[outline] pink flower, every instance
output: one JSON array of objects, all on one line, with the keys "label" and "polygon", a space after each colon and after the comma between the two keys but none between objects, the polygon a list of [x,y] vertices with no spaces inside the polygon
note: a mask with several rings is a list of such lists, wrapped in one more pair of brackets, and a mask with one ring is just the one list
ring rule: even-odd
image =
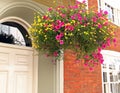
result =
[{"label": "pink flower", "polygon": [[117,41],[115,37],[113,40],[114,44],[114,46],[118,45],[116,43]]},{"label": "pink flower", "polygon": [[106,44],[102,44],[102,49],[105,49],[106,48]]},{"label": "pink flower", "polygon": [[85,68],[87,65],[88,67],[88,63],[84,63]]},{"label": "pink flower", "polygon": [[76,62],[74,63],[79,63],[81,61],[78,59],[74,61]]},{"label": "pink flower", "polygon": [[108,22],[104,22],[104,24],[102,25],[107,26],[108,24]]},{"label": "pink flower", "polygon": [[83,0],[82,3],[86,3],[86,0]]},{"label": "pink flower", "polygon": [[98,18],[94,17],[92,18],[93,22],[97,22],[97,19]]},{"label": "pink flower", "polygon": [[82,21],[82,17],[78,17],[78,20],[81,21]]},{"label": "pink flower", "polygon": [[72,21],[73,20],[76,18],[73,14],[71,17]]},{"label": "pink flower", "polygon": [[53,54],[55,58],[56,57],[58,56],[58,52],[55,51]]},{"label": "pink flower", "polygon": [[66,14],[60,14],[61,17],[64,18],[66,17]]},{"label": "pink flower", "polygon": [[101,52],[101,48],[99,46],[98,51],[99,52]]},{"label": "pink flower", "polygon": [[103,11],[101,9],[100,12],[97,13],[97,16],[100,17],[102,16]]},{"label": "pink flower", "polygon": [[58,30],[62,27],[60,25],[56,25],[55,28],[57,30]]},{"label": "pink flower", "polygon": [[115,44],[117,42],[116,38],[114,38],[113,41]]},{"label": "pink flower", "polygon": [[70,25],[66,25],[65,28],[65,30],[68,30],[73,31],[74,30],[74,26]]},{"label": "pink flower", "polygon": [[85,55],[84,58],[87,59],[90,57],[87,55]]},{"label": "pink flower", "polygon": [[98,28],[102,28],[102,25],[100,24],[98,24]]},{"label": "pink flower", "polygon": [[61,23],[61,20],[57,20],[56,23],[59,24]]},{"label": "pink flower", "polygon": [[64,35],[64,33],[60,32],[60,37],[63,37]]},{"label": "pink flower", "polygon": [[64,43],[64,41],[62,40],[60,40],[60,45],[63,45]]},{"label": "pink flower", "polygon": [[52,11],[54,9],[51,7],[47,9],[49,10],[47,11]]},{"label": "pink flower", "polygon": [[93,67],[91,67],[89,68],[91,72],[94,71]]},{"label": "pink flower", "polygon": [[43,19],[46,20],[48,19],[48,16],[43,16]]},{"label": "pink flower", "polygon": [[97,58],[98,57],[96,53],[93,53],[92,55],[96,60]]},{"label": "pink flower", "polygon": [[62,22],[59,24],[62,28],[64,26],[64,22]]},{"label": "pink flower", "polygon": [[77,0],[76,0],[76,4],[80,4],[81,2]]},{"label": "pink flower", "polygon": [[78,5],[74,5],[73,8],[73,9],[77,9],[78,7]]},{"label": "pink flower", "polygon": [[71,31],[75,30],[74,29],[74,26],[70,26],[69,29]]},{"label": "pink flower", "polygon": [[102,65],[104,61],[103,59],[102,59],[99,60]]},{"label": "pink flower", "polygon": [[104,14],[107,15],[109,13],[106,11],[104,11]]},{"label": "pink flower", "polygon": [[56,41],[57,39],[58,41],[62,38],[61,37],[60,35],[56,35],[55,39],[56,37]]}]

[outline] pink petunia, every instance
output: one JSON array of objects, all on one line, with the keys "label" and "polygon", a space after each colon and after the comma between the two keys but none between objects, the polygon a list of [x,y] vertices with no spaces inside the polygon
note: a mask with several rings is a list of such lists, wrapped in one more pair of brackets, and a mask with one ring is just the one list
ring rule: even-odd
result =
[{"label": "pink petunia", "polygon": [[117,42],[116,38],[114,38],[113,41],[115,44]]},{"label": "pink petunia", "polygon": [[48,19],[48,16],[43,16],[43,19],[46,20]]},{"label": "pink petunia", "polygon": [[82,3],[86,3],[86,0],[83,0]]},{"label": "pink petunia", "polygon": [[66,25],[68,26],[65,26],[65,30],[68,30],[73,31],[74,30],[74,26],[70,25]]},{"label": "pink petunia", "polygon": [[62,32],[60,32],[60,37],[63,37],[64,35],[64,33]]},{"label": "pink petunia", "polygon": [[102,52],[100,51],[102,50],[99,46],[98,51],[98,52]]},{"label": "pink petunia", "polygon": [[76,18],[73,14],[71,17],[72,21],[73,20]]},{"label": "pink petunia", "polygon": [[56,58],[58,56],[58,52],[55,51],[53,54]]},{"label": "pink petunia", "polygon": [[78,17],[78,21],[82,21],[83,18],[82,17]]},{"label": "pink petunia", "polygon": [[55,39],[56,37],[56,41],[57,39],[58,41],[62,38],[61,37],[60,35],[56,35]]},{"label": "pink petunia", "polygon": [[64,18],[66,17],[66,14],[60,14],[61,17]]},{"label": "pink petunia", "polygon": [[102,25],[107,26],[108,24],[108,22],[104,22],[104,24]]},{"label": "pink petunia", "polygon": [[93,67],[90,67],[89,69],[91,72],[94,71]]},{"label": "pink petunia", "polygon": [[104,14],[107,15],[109,13],[106,11],[104,11]]},{"label": "pink petunia", "polygon": [[47,9],[49,10],[47,11],[52,11],[54,9],[51,7]]},{"label": "pink petunia", "polygon": [[74,26],[71,25],[69,28],[70,31],[73,31],[74,30]]},{"label": "pink petunia", "polygon": [[98,18],[94,17],[92,18],[93,22],[97,22],[97,19]]},{"label": "pink petunia", "polygon": [[104,60],[105,59],[100,59],[100,63],[103,64]]},{"label": "pink petunia", "polygon": [[84,58],[87,59],[90,57],[87,55],[85,55]]},{"label": "pink petunia", "polygon": [[98,28],[102,28],[102,25],[100,24],[98,24]]},{"label": "pink petunia", "polygon": [[60,40],[60,45],[63,45],[64,43],[64,41],[62,40]]},{"label": "pink petunia", "polygon": [[116,41],[117,42],[116,38],[113,39],[114,45],[115,47],[117,45]]},{"label": "pink petunia", "polygon": [[101,11],[97,13],[97,16],[100,17],[103,15],[103,10],[99,10]]},{"label": "pink petunia", "polygon": [[57,30],[58,30],[62,27],[60,25],[56,25],[55,28]]},{"label": "pink petunia", "polygon": [[59,24],[61,23],[61,20],[56,20],[56,23]]},{"label": "pink petunia", "polygon": [[79,63],[81,61],[78,59],[74,61],[76,62],[74,63]]}]

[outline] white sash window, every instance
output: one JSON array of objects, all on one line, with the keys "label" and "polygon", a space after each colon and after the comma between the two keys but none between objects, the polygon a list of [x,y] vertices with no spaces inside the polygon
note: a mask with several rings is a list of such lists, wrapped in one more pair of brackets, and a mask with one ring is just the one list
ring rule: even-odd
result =
[{"label": "white sash window", "polygon": [[120,5],[119,7],[120,0],[98,0],[98,10],[101,11],[99,10],[104,10],[108,11],[108,19],[113,23],[119,26],[120,26]]},{"label": "white sash window", "polygon": [[101,93],[120,93],[120,52],[109,51],[107,50],[103,50],[102,52],[104,59],[104,64],[102,66],[102,80],[103,92]]}]

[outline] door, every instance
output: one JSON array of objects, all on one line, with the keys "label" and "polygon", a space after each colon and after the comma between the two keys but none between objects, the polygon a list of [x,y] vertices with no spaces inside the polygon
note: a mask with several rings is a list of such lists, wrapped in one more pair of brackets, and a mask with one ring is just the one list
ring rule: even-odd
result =
[{"label": "door", "polygon": [[3,44],[0,43],[0,93],[34,93],[31,91],[33,91],[32,87],[34,86],[32,86],[33,80],[33,52],[32,48],[26,47],[25,46],[23,47],[13,45]]}]

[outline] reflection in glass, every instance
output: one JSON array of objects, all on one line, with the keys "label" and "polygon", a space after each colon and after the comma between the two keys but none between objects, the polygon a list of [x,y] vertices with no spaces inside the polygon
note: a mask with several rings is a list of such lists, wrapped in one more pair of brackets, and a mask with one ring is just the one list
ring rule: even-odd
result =
[{"label": "reflection in glass", "polygon": [[103,82],[107,82],[107,72],[103,72]]},{"label": "reflection in glass", "polygon": [[0,33],[3,32],[6,34],[10,35],[11,34],[14,36],[15,40],[14,40],[16,45],[21,45],[25,46],[25,41],[21,33],[18,29],[19,28],[14,27],[1,24],[0,25]]}]

